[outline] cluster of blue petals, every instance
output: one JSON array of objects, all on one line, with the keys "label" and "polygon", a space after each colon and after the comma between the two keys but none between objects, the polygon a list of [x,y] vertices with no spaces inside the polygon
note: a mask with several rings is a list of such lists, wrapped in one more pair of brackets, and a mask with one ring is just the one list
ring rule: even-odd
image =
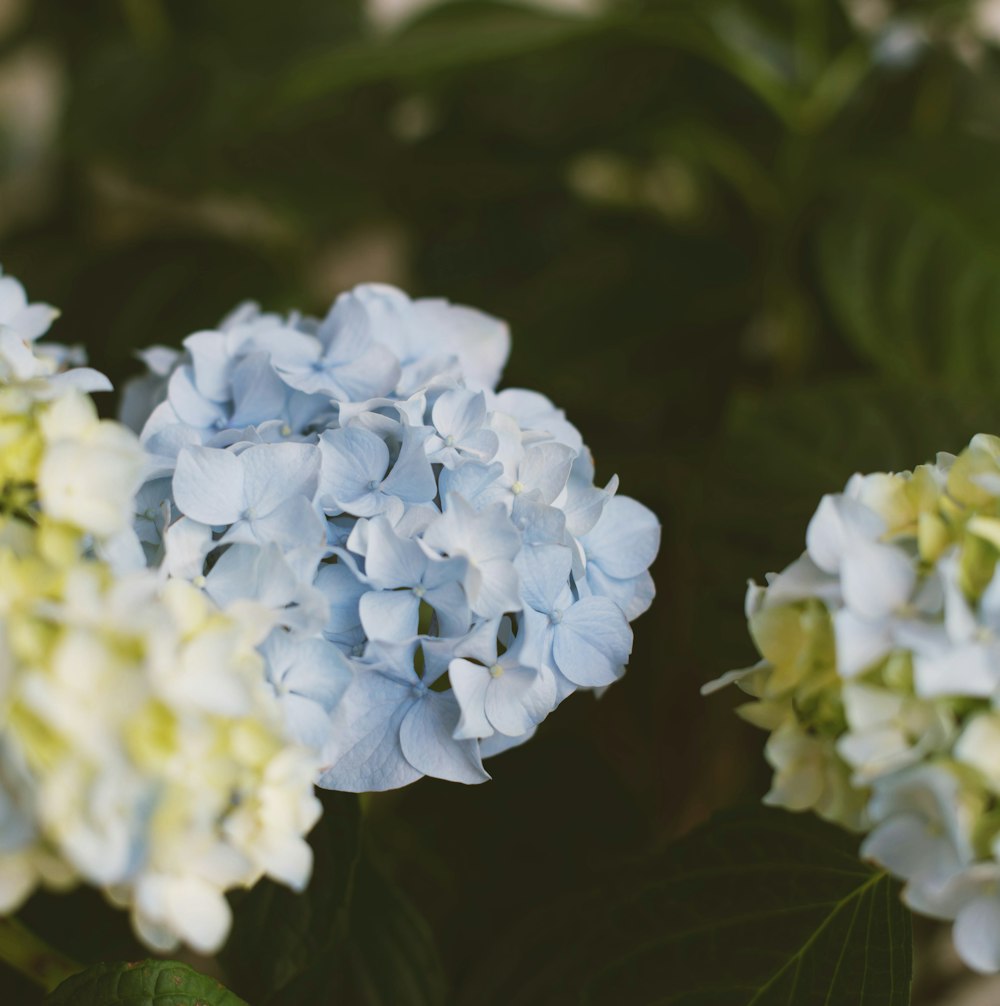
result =
[{"label": "cluster of blue petals", "polygon": [[127,387],[122,417],[140,432],[149,460],[149,476],[139,495],[136,527],[149,563],[201,586],[219,605],[251,604],[274,626],[262,648],[271,684],[282,701],[293,735],[322,753],[322,787],[367,792],[400,787],[426,775],[470,784],[488,779],[482,759],[523,742],[558,704],[574,691],[601,689],[621,677],[633,644],[629,622],[648,608],[655,593],[648,569],[659,547],[660,525],[646,506],[616,493],[617,479],[597,488],[591,455],[564,414],[540,393],[519,389],[495,390],[510,348],[506,325],[487,315],[440,300],[412,300],[391,286],[365,285],[339,297],[325,319],[265,314],[252,304],[239,308],[216,329],[190,335],[180,352],[156,346],[142,354],[149,372]]}]

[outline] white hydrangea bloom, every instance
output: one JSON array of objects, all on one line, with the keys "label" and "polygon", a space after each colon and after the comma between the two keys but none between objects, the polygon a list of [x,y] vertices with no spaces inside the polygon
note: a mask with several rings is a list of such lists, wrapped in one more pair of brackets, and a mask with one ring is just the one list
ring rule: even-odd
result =
[{"label": "white hydrangea bloom", "polygon": [[704,691],[734,682],[755,699],[738,710],[744,718],[772,733],[764,751],[776,774],[767,801],[794,810],[811,809],[850,828],[868,832],[861,852],[905,881],[903,900],[916,911],[955,921],[954,938],[959,953],[973,969],[1000,971],[1000,813],[1000,581],[1000,438],[979,434],[959,456],[944,455],[910,473],[853,476],[843,493],[824,497],[807,529],[805,554],[762,587],[750,586],[747,609],[751,634],[763,659],[752,668],[723,676]]}]

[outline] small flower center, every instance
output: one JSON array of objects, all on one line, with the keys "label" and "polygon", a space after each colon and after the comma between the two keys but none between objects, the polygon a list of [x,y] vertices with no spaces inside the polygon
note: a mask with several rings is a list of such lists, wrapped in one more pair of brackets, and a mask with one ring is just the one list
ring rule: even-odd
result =
[{"label": "small flower center", "polygon": [[445,446],[450,448],[455,446],[455,439],[453,435],[449,435],[444,439]]},{"label": "small flower center", "polygon": [[561,609],[556,609],[551,612],[550,617],[550,622],[553,624],[558,624],[562,621],[563,617],[563,613]]},{"label": "small flower center", "polygon": [[286,423],[281,428],[281,435],[286,438],[292,434],[292,429],[290,425]]},{"label": "small flower center", "polygon": [[490,667],[489,670],[490,675],[494,678],[498,678],[502,676],[504,672],[503,667],[497,663],[496,663]]},{"label": "small flower center", "polygon": [[514,495],[520,495],[525,489],[525,487],[521,481],[515,481],[511,487],[511,490]]},{"label": "small flower center", "polygon": [[418,586],[413,589],[414,595],[419,599],[423,599],[426,593],[426,589],[422,586]]}]

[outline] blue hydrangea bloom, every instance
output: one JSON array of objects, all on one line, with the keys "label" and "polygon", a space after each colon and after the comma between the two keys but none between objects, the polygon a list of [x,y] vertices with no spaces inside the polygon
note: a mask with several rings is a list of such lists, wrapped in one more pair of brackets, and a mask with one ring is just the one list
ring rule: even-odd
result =
[{"label": "blue hydrangea bloom", "polygon": [[646,506],[617,494],[617,477],[601,488],[581,435],[544,394],[524,389],[495,390],[510,348],[506,325],[484,314],[440,300],[413,300],[394,288],[373,283],[340,296],[324,320],[268,314],[244,304],[214,329],[189,335],[179,353],[156,346],[142,355],[149,371],[126,390],[124,416],[140,433],[149,456],[148,480],[138,498],[136,528],[148,562],[198,585],[220,603],[250,605],[270,633],[260,649],[295,736],[322,753],[322,786],[355,792],[395,788],[427,775],[468,784],[488,779],[482,760],[526,741],[555,706],[576,690],[601,690],[622,675],[633,643],[630,622],[650,606],[654,590],[648,570],[659,548],[660,524]]}]

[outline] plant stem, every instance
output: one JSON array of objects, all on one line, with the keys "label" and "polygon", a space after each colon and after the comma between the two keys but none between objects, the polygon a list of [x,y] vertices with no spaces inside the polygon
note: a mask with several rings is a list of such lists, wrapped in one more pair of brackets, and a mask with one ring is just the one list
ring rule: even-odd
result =
[{"label": "plant stem", "polygon": [[83,970],[83,966],[73,961],[52,948],[15,918],[0,918],[0,960],[14,969],[48,992],[55,988],[70,976]]}]

